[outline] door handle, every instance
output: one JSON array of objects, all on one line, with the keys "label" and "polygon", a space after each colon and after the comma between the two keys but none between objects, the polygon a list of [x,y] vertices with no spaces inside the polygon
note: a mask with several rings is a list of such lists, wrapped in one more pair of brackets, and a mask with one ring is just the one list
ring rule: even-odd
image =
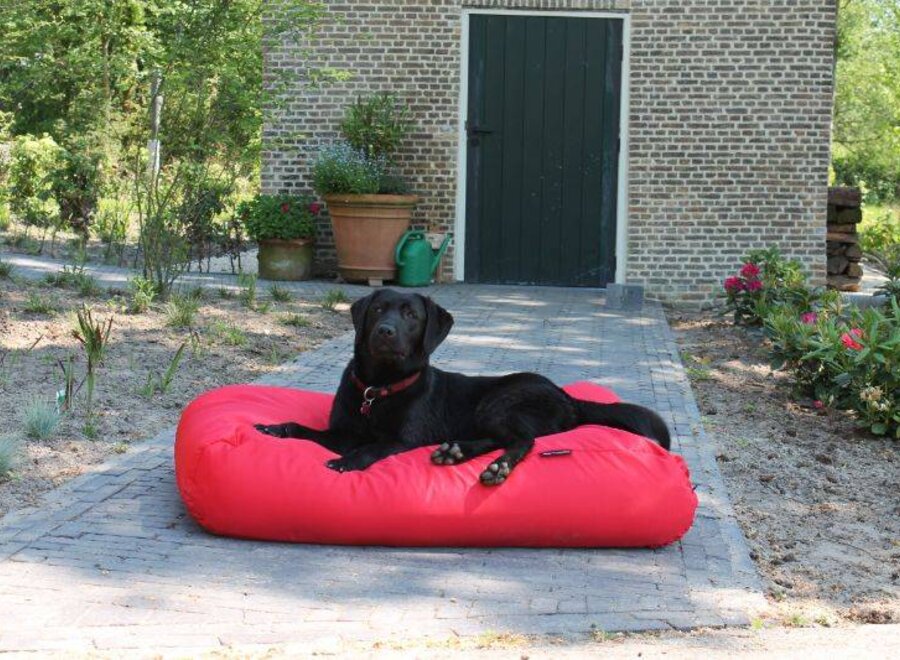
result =
[{"label": "door handle", "polygon": [[466,121],[466,129],[467,135],[469,139],[477,138],[478,136],[483,135],[490,134],[494,132],[492,129],[488,129],[480,126],[475,125],[472,121]]}]

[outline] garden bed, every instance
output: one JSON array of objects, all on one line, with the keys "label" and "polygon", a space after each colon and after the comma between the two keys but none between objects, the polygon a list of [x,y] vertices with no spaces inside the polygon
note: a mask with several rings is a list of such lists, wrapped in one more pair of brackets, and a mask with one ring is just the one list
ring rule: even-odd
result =
[{"label": "garden bed", "polygon": [[900,468],[900,443],[859,430],[850,414],[817,407],[817,402],[794,397],[790,374],[769,369],[770,352],[760,330],[739,329],[716,315],[671,313],[670,318],[702,415],[708,437],[716,443],[717,459],[741,525],[775,610],[785,623],[796,625],[849,621],[871,623],[900,622],[900,501],[896,495]]},{"label": "garden bed", "polygon": [[[18,463],[12,472],[0,478],[0,516],[12,509],[37,503],[42,493],[79,474],[114,453],[127,452],[130,444],[143,440],[176,423],[182,406],[202,391],[230,383],[250,382],[276,369],[293,356],[351,328],[347,305],[340,302],[332,312],[319,300],[271,300],[269,290],[260,285],[259,300],[251,301],[217,290],[204,290],[192,322],[184,327],[171,327],[172,316],[164,304],[154,303],[146,313],[128,313],[128,295],[97,291],[81,298],[77,289],[0,278],[0,419],[4,419],[3,441],[19,444]],[[76,397],[73,409],[63,414],[54,432],[46,440],[27,438],[23,421],[26,410],[36,399],[50,404],[66,379],[57,361],[75,355],[76,380],[81,381],[86,365],[81,346],[72,335],[75,313],[85,303],[96,321],[114,318],[105,359],[97,374],[93,416],[87,417],[84,385]],[[183,356],[166,391],[148,392],[148,375],[158,384],[183,344]]]}]

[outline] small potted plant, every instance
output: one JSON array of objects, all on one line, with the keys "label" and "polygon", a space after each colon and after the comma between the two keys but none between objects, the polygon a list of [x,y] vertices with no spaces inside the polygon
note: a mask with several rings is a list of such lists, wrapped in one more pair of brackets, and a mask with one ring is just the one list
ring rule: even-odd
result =
[{"label": "small potted plant", "polygon": [[410,194],[405,183],[393,173],[394,165],[392,158],[411,127],[409,110],[391,94],[380,94],[357,102],[350,107],[341,126],[342,140],[322,150],[313,165],[313,188],[325,199],[331,218],[340,274],[346,281],[367,281],[371,284],[378,284],[396,277],[394,250],[399,240],[409,227],[411,214],[419,198]]},{"label": "small potted plant", "polygon": [[311,277],[314,253],[315,218],[321,210],[319,204],[310,198],[287,195],[259,195],[252,199],[241,203],[238,208],[238,216],[244,224],[248,236],[257,242],[259,247],[258,257],[260,278],[270,280],[305,280]]}]

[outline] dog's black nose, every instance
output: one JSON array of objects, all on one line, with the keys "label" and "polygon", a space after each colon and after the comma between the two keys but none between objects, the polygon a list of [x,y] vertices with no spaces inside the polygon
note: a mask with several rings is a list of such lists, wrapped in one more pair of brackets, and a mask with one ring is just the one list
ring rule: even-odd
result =
[{"label": "dog's black nose", "polygon": [[394,326],[387,324],[382,324],[377,327],[377,332],[379,336],[392,337],[396,334],[396,330]]}]

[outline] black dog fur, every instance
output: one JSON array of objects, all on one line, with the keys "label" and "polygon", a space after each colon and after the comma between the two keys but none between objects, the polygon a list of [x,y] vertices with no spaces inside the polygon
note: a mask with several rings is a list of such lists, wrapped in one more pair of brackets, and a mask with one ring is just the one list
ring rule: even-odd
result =
[{"label": "black dog fur", "polygon": [[[518,373],[500,377],[471,377],[430,367],[429,356],[447,336],[454,322],[451,314],[427,297],[383,289],[355,302],[350,309],[356,332],[354,355],[344,372],[335,398],[328,430],[311,429],[292,422],[272,425],[254,425],[261,432],[278,437],[309,439],[341,455],[326,464],[338,472],[362,470],[387,456],[427,445],[439,445],[431,460],[438,465],[455,465],[499,448],[506,451],[480,475],[482,484],[500,485],[532,448],[536,437],[562,432],[584,424],[598,424],[625,430],[650,438],[668,451],[671,439],[665,422],[652,410],[629,403],[601,404],[574,399],[546,378],[535,373]],[[359,383],[380,387],[398,383],[418,372],[420,377],[406,388],[374,401],[367,415],[362,413],[363,393]]]}]

